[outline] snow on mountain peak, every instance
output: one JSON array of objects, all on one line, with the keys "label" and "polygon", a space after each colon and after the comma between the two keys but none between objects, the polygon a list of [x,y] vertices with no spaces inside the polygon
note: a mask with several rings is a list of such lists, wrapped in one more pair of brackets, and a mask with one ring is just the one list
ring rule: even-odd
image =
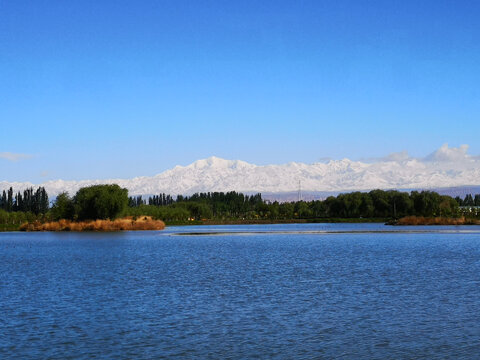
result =
[{"label": "snow on mountain peak", "polygon": [[228,160],[214,156],[208,157],[210,158],[202,159],[198,160],[187,166],[187,168],[198,169],[207,169],[205,168],[221,170],[222,169],[231,169],[242,168],[248,166],[256,166],[240,160]]},{"label": "snow on mountain peak", "polygon": [[[311,164],[296,162],[280,165],[256,165],[238,160],[228,160],[213,156],[206,159],[198,160],[187,166],[177,166],[152,177],[139,177],[131,179],[89,180],[74,181],[54,180],[41,184],[52,197],[66,190],[72,195],[81,187],[100,183],[116,183],[128,189],[131,195],[154,194],[162,193],[187,195],[196,192],[220,191],[259,192],[290,192],[298,190],[299,181],[303,191],[346,191],[394,188],[398,189],[427,188],[472,185],[480,185],[480,158],[467,154],[468,146],[450,147],[446,144],[425,158],[414,158],[409,156],[407,152],[396,153],[372,162],[353,161],[349,159],[333,160]],[[35,185],[28,183],[16,183],[0,182],[0,190],[13,186],[17,191]]]}]

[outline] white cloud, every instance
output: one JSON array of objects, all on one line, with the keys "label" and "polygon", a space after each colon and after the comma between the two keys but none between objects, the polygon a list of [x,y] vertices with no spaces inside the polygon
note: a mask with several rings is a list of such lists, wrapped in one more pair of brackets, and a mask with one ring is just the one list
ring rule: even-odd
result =
[{"label": "white cloud", "polygon": [[403,163],[409,160],[416,160],[421,163],[433,165],[432,163],[457,163],[457,164],[465,162],[469,163],[471,162],[480,160],[480,156],[473,156],[468,153],[469,145],[464,144],[457,147],[449,147],[447,143],[445,143],[438,149],[426,156],[418,158],[410,156],[406,150],[399,152],[392,153],[383,157],[369,158],[359,159],[358,161],[370,164],[389,162]]},{"label": "white cloud", "polygon": [[407,151],[405,150],[401,152],[392,153],[382,159],[384,161],[390,161],[401,162],[410,159],[410,157]]},{"label": "white cloud", "polygon": [[448,144],[444,144],[437,150],[424,158],[425,161],[442,162],[459,162],[472,159],[472,157],[468,154],[467,154],[469,146],[467,145],[462,145],[457,148],[453,147],[449,147]]},{"label": "white cloud", "polygon": [[386,162],[401,162],[409,160],[411,158],[407,151],[405,149],[404,151],[392,153],[386,156],[382,157],[377,157],[361,158],[356,161],[363,162],[369,164],[379,163]]},{"label": "white cloud", "polygon": [[27,159],[32,157],[33,156],[29,154],[25,154],[6,152],[0,152],[0,159],[4,159],[6,160],[15,162],[20,160]]}]

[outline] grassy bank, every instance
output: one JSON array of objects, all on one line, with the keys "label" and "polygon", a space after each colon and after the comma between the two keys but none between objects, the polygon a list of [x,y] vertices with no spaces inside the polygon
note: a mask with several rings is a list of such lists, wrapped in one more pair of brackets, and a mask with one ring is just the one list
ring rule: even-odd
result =
[{"label": "grassy bank", "polygon": [[162,230],[167,226],[221,225],[245,225],[294,224],[317,223],[386,223],[392,225],[480,225],[480,220],[462,217],[458,218],[409,216],[396,220],[381,218],[331,218],[274,220],[266,219],[216,219],[185,221],[167,221],[155,220],[151,216],[131,217],[132,216],[110,221],[112,220],[76,221],[64,220],[45,222],[37,221],[21,224],[4,224],[0,225],[0,231],[108,231],[153,230]]},{"label": "grassy bank", "polygon": [[21,224],[1,224],[0,227],[0,232],[17,231],[19,231]]},{"label": "grassy bank", "polygon": [[400,219],[392,223],[392,225],[480,225],[480,220],[478,219],[469,218],[461,217],[457,218],[443,217],[425,217],[413,216],[409,216]]},{"label": "grassy bank", "polygon": [[42,223],[40,222],[26,223],[21,225],[19,229],[21,231],[93,231],[104,232],[142,230],[163,230],[165,227],[165,223],[160,220],[155,220],[150,217],[145,216],[137,219],[133,218],[125,218],[113,220],[103,220],[81,221],[79,222],[67,220],[62,220]]},{"label": "grassy bank", "polygon": [[[165,226],[184,226],[207,225],[250,225],[254,224],[265,225],[271,224],[318,223],[385,223],[388,219],[378,218],[330,218],[308,219],[286,219],[281,220],[259,219],[244,220],[240,219],[219,219],[197,220],[181,221],[183,220],[168,221],[152,220],[152,217],[146,216],[149,221],[144,223],[140,220],[145,218],[145,216],[141,217],[132,225],[132,216],[113,221],[107,220],[102,220],[77,222],[66,220],[41,222],[43,221],[34,221],[29,223],[17,224],[0,224],[0,231],[110,231],[133,230],[161,230]],[[160,225],[156,223],[156,221],[160,221]]]}]

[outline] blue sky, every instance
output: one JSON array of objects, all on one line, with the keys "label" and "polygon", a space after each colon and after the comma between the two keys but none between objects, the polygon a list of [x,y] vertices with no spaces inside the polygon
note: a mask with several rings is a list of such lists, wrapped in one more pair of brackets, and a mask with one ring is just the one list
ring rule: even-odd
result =
[{"label": "blue sky", "polygon": [[[261,164],[297,161],[311,163],[326,157],[358,159],[376,157],[405,150],[414,156],[424,156],[448,142],[452,146],[470,144],[470,154],[480,154],[480,26],[478,22],[480,3],[476,1],[133,1],[42,1],[0,1],[0,156],[0,180],[41,182],[50,179],[124,178],[155,174],[179,164],[184,165],[211,155]],[[18,159],[5,153],[26,155]]]}]

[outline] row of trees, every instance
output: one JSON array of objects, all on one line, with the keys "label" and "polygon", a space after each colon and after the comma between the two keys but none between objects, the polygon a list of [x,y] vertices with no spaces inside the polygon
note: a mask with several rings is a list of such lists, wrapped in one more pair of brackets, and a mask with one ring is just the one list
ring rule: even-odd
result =
[{"label": "row of trees", "polygon": [[37,215],[40,214],[45,214],[49,208],[49,199],[46,191],[44,187],[40,187],[35,191],[31,188],[26,189],[22,192],[15,193],[11,186],[6,192],[4,189],[0,199],[0,209],[1,209],[7,212],[31,212]]},{"label": "row of trees", "polygon": [[378,217],[385,218],[389,217],[396,218],[412,215],[429,217],[442,216],[455,216],[458,212],[458,204],[451,196],[443,196],[431,191],[414,191],[410,193],[395,191],[374,190],[367,193],[356,192],[327,198],[323,203],[323,216],[332,217],[344,217],[348,218],[363,217]]},{"label": "row of trees", "polygon": [[480,206],[480,194],[476,194],[474,197],[470,194],[467,194],[464,199],[461,198],[457,196],[455,199],[459,205],[460,206]]},{"label": "row of trees", "polygon": [[148,200],[142,198],[144,197],[140,196],[135,196],[129,197],[128,202],[128,206],[131,207],[137,207],[143,205],[165,206],[170,205],[176,202],[171,195],[170,195],[163,193],[161,194],[148,197]]},{"label": "row of trees", "polygon": [[[69,219],[74,220],[101,219],[113,219],[119,216],[134,216],[149,215],[155,218],[170,221],[185,221],[194,219],[239,220],[265,219],[274,220],[346,218],[399,218],[412,215],[428,217],[444,216],[449,217],[460,215],[459,206],[480,201],[480,196],[469,196],[461,200],[429,191],[414,191],[410,193],[405,192],[376,190],[368,192],[353,192],[329,197],[325,200],[292,202],[286,203],[263,201],[261,194],[247,195],[235,192],[217,192],[199,193],[189,196],[178,196],[174,199],[170,195],[162,194],[151,196],[146,201],[141,196],[128,198],[128,191],[116,185],[96,185],[80,189],[72,198],[66,193],[59,194],[53,206],[49,210],[48,203],[48,196],[44,188],[28,189],[21,193],[14,194],[13,189],[4,191],[0,200],[1,217],[15,222],[41,215],[43,220]],[[17,214],[12,216],[7,214]]]},{"label": "row of trees", "polygon": [[[251,195],[246,195],[232,191],[226,193],[220,192],[197,193],[190,196],[186,196],[178,195],[175,200],[170,195],[162,194],[148,198],[148,204],[152,206],[176,208],[183,208],[188,210],[191,214],[193,218],[216,218],[220,217],[235,218],[245,217],[250,212],[255,212],[257,208],[260,204],[264,204],[261,194]],[[140,207],[147,204],[147,201],[143,200],[141,196],[129,199],[129,207]]]},{"label": "row of trees", "polygon": [[431,191],[413,192],[409,193],[396,191],[373,190],[367,193],[363,192],[353,192],[329,197],[323,200],[305,202],[301,201],[288,203],[268,202],[263,200],[260,194],[250,196],[235,192],[228,192],[198,193],[188,197],[179,196],[169,204],[147,205],[141,200],[131,207],[137,210],[127,210],[131,214],[136,214],[140,212],[146,212],[150,215],[162,218],[166,220],[178,220],[178,217],[200,219],[273,219],[300,219],[343,218],[399,218],[405,216],[413,215],[430,217],[435,216],[454,216],[458,214],[458,203],[451,196],[443,196]]}]

